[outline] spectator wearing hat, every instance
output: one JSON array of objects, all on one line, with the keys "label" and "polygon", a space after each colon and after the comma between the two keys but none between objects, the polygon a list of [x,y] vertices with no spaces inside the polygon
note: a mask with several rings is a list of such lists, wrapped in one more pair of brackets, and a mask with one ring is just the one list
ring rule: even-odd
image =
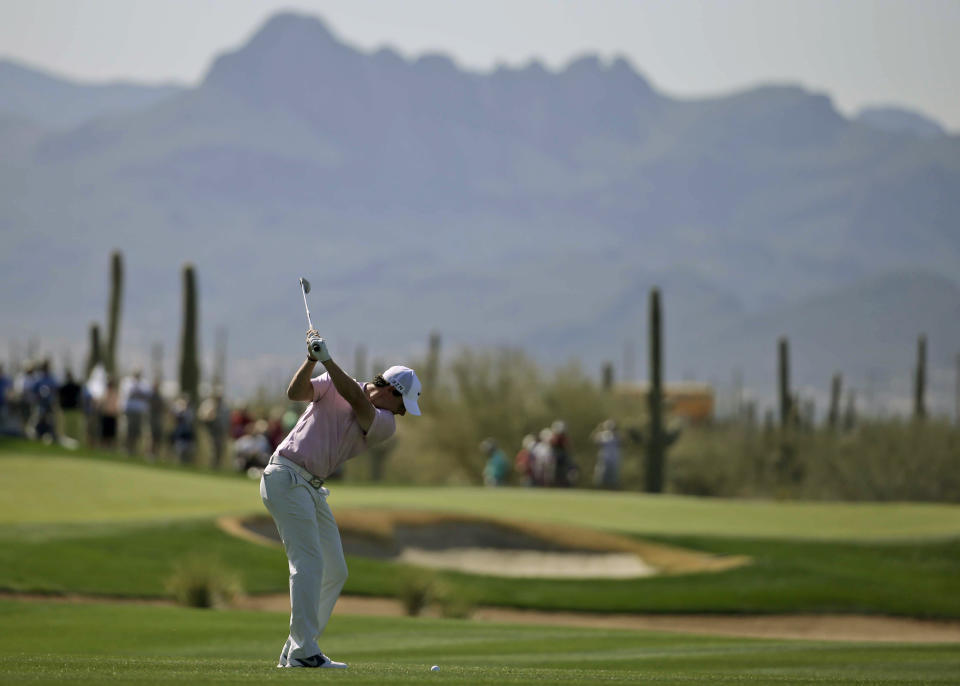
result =
[{"label": "spectator wearing hat", "polygon": [[594,484],[597,488],[612,489],[619,489],[619,478],[621,455],[621,443],[615,420],[609,419],[601,423],[590,436],[597,447],[597,457],[594,472]]},{"label": "spectator wearing hat", "polygon": [[522,439],[521,448],[516,455],[514,460],[517,477],[520,484],[527,487],[534,485],[534,461],[533,450],[537,443],[536,436],[529,434]]}]

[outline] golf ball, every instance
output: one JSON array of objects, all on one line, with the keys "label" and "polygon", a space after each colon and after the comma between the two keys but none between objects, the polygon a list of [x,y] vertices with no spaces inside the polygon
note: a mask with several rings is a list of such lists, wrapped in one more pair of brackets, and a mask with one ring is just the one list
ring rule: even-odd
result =
[{"label": "golf ball", "polygon": [[438,665],[433,665],[432,667],[431,665],[430,671],[439,671],[439,669],[440,669]]}]

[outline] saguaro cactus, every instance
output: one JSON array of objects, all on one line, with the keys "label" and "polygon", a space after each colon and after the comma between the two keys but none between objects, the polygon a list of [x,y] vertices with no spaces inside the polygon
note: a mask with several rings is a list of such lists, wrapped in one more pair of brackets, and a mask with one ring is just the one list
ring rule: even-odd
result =
[{"label": "saguaro cactus", "polygon": [[108,309],[108,325],[106,346],[104,356],[104,365],[108,374],[114,376],[117,372],[117,358],[116,354],[118,346],[123,286],[123,268],[122,253],[118,250],[111,253],[110,278],[110,291]]},{"label": "saguaro cactus", "polygon": [[960,426],[960,352],[956,356],[956,369],[955,392],[955,403],[956,423]]},{"label": "saguaro cactus", "polygon": [[850,390],[847,394],[847,401],[846,408],[844,412],[843,423],[843,429],[846,431],[850,431],[855,428],[857,421],[856,398],[856,391]]},{"label": "saguaro cactus", "polygon": [[183,281],[183,312],[180,354],[179,376],[181,392],[189,397],[191,404],[195,407],[198,400],[199,390],[199,371],[197,332],[197,297],[195,271],[192,264],[186,263],[182,269]]},{"label": "saguaro cactus", "polygon": [[662,381],[662,321],[659,289],[651,289],[649,304],[649,373],[650,387],[648,397],[649,426],[646,439],[647,455],[645,482],[646,492],[659,493],[663,491],[664,471],[666,450],[676,438],[676,434],[668,435],[664,423],[664,399]]},{"label": "saguaro cactus", "polygon": [[368,371],[367,366],[367,351],[364,345],[360,344],[355,347],[354,371],[355,379],[362,380],[367,378]]},{"label": "saguaro cactus", "polygon": [[833,375],[831,383],[831,394],[830,407],[828,417],[828,427],[833,430],[838,427],[840,418],[840,407],[842,391],[842,376],[839,372]]},{"label": "saguaro cactus", "polygon": [[228,335],[226,327],[221,326],[216,329],[215,336],[214,363],[214,369],[212,383],[213,388],[216,392],[223,393],[225,388],[227,341]]},{"label": "saguaro cactus", "polygon": [[926,335],[920,335],[918,339],[917,348],[917,363],[915,371],[914,398],[914,418],[918,420],[923,420],[926,416],[925,396],[926,376]]},{"label": "saguaro cactus", "polygon": [[161,383],[163,379],[163,344],[159,342],[154,342],[151,348],[151,356],[153,372],[153,380]]},{"label": "saguaro cactus", "polygon": [[96,323],[91,323],[89,329],[89,349],[84,372],[84,378],[88,379],[93,369],[102,362],[102,350],[100,338],[100,326]]},{"label": "saguaro cactus", "polygon": [[614,368],[611,362],[608,361],[603,363],[602,368],[602,387],[604,391],[608,391],[612,390],[614,383]]},{"label": "saguaro cactus", "polygon": [[437,331],[432,331],[429,336],[428,347],[428,351],[424,381],[424,387],[428,393],[434,391],[438,378],[440,362],[441,342],[441,334]]},{"label": "saguaro cactus", "polygon": [[780,413],[780,419],[781,427],[786,427],[790,423],[792,404],[792,398],[790,390],[789,347],[789,343],[787,337],[781,337],[778,342],[778,381]]}]

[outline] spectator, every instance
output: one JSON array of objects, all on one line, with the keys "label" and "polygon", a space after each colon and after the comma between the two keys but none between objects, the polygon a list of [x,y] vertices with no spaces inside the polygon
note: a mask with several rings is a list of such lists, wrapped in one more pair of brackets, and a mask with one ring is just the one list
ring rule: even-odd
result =
[{"label": "spectator", "polygon": [[62,434],[78,442],[83,436],[81,402],[82,404],[82,389],[73,376],[72,371],[68,368],[65,373],[65,380],[59,391],[58,400],[62,416]]},{"label": "spectator", "polygon": [[539,440],[532,449],[533,457],[533,470],[534,484],[538,486],[552,486],[554,482],[555,472],[555,461],[552,442],[553,434],[549,428],[545,428],[539,432]]},{"label": "spectator", "polygon": [[283,415],[282,419],[283,423],[284,435],[289,434],[296,424],[302,411],[295,405],[289,405]]},{"label": "spectator", "polygon": [[246,473],[253,478],[259,479],[273,452],[272,448],[266,434],[268,430],[268,422],[264,420],[259,420],[248,425],[246,433],[234,443],[234,463],[237,471]]},{"label": "spectator", "polygon": [[106,391],[107,378],[103,365],[97,365],[91,371],[84,385],[82,395],[82,404],[86,420],[87,438],[88,444],[92,446],[99,445],[101,441],[102,421],[100,410],[100,404]]},{"label": "spectator", "polygon": [[198,413],[198,418],[208,433],[211,441],[213,466],[217,467],[222,466],[226,450],[226,440],[229,428],[230,417],[221,392],[215,390],[212,395],[204,400],[200,405]]},{"label": "spectator", "polygon": [[270,409],[267,429],[266,434],[271,446],[271,451],[276,449],[287,435],[288,431],[284,429],[283,416],[283,410],[279,407],[275,407]]},{"label": "spectator", "polygon": [[253,417],[249,413],[245,405],[233,410],[230,419],[230,436],[235,440],[240,438],[245,435],[248,425],[254,421]]},{"label": "spectator", "polygon": [[33,378],[30,393],[33,399],[34,409],[31,419],[31,424],[34,436],[44,440],[57,442],[56,413],[59,385],[51,373],[49,360],[44,360],[37,368]]},{"label": "spectator", "polygon": [[486,486],[494,487],[504,485],[509,471],[509,464],[503,452],[492,438],[488,438],[480,443],[480,450],[487,457],[483,473],[484,482]]},{"label": "spectator", "polygon": [[33,428],[30,424],[34,403],[32,388],[35,377],[34,363],[28,361],[22,370],[13,377],[13,391],[10,411],[13,416],[16,426],[16,435],[26,436],[30,438],[34,437]]},{"label": "spectator", "polygon": [[579,470],[570,453],[569,439],[564,421],[558,420],[552,424],[552,442],[555,470],[554,484],[561,487],[568,487],[576,483],[579,477]]},{"label": "spectator", "polygon": [[12,380],[6,375],[2,364],[0,364],[0,435],[7,435],[8,429],[9,401],[9,397],[11,394]]},{"label": "spectator", "polygon": [[608,419],[599,425],[590,436],[598,448],[597,458],[594,473],[594,484],[597,488],[614,489],[619,488],[619,475],[621,455],[621,446],[616,424],[613,419]]},{"label": "spectator", "polygon": [[127,454],[133,456],[139,452],[143,430],[143,426],[149,412],[151,389],[142,378],[142,371],[134,368],[132,375],[124,379],[121,389],[121,395],[126,423],[125,441]]},{"label": "spectator", "polygon": [[117,381],[114,377],[108,377],[103,394],[98,404],[98,408],[100,419],[100,436],[101,444],[107,448],[113,448],[116,444],[118,420],[120,413],[120,399]]},{"label": "spectator", "polygon": [[520,484],[528,487],[534,485],[534,464],[533,449],[537,443],[535,435],[529,434],[522,439],[521,448],[515,457],[515,468]]},{"label": "spectator", "polygon": [[172,440],[175,459],[180,464],[192,464],[194,460],[195,442],[195,416],[188,399],[185,395],[181,395],[175,402],[173,407],[174,417],[174,428],[171,436]]},{"label": "spectator", "polygon": [[167,404],[161,389],[161,383],[159,378],[154,380],[148,401],[150,430],[150,455],[154,458],[160,458],[164,450],[165,425],[167,416]]}]

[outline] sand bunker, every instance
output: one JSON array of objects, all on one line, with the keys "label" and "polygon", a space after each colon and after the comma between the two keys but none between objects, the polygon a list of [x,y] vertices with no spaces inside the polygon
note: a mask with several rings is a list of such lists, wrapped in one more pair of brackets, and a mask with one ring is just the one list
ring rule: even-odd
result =
[{"label": "sand bunker", "polygon": [[657,570],[632,553],[576,553],[504,550],[493,548],[454,548],[442,551],[431,551],[407,547],[397,558],[399,562],[426,567],[484,575],[523,578],[633,578],[656,575]]},{"label": "sand bunker", "polygon": [[[721,571],[748,563],[750,559],[740,556],[719,556],[635,539],[620,535],[573,527],[482,518],[430,512],[383,510],[346,510],[336,512],[345,554],[395,561],[425,567],[501,577],[625,579],[670,574]],[[279,545],[279,537],[269,516],[241,520],[222,518],[218,523],[229,533],[270,545]]]}]

